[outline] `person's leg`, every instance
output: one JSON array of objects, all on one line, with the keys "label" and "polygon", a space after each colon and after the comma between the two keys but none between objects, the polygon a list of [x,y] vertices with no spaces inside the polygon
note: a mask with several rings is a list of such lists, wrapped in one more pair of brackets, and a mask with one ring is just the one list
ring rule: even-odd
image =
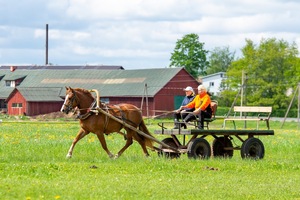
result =
[{"label": "person's leg", "polygon": [[197,114],[198,120],[198,129],[203,129],[204,125],[203,120],[204,122],[204,114],[203,113],[205,112],[201,111]]},{"label": "person's leg", "polygon": [[181,120],[184,120],[187,115],[191,113],[181,112]]},{"label": "person's leg", "polygon": [[204,118],[211,118],[211,114],[205,111],[201,111],[198,115],[199,123],[198,122],[198,127],[199,129],[203,129],[204,127]]},{"label": "person's leg", "polygon": [[179,127],[179,122],[178,124],[180,117],[181,119],[181,117],[180,113],[175,112],[174,115],[174,128],[172,129],[178,129]]},{"label": "person's leg", "polygon": [[183,122],[184,123],[180,123],[181,127],[184,127],[182,128],[187,129],[187,126],[184,121],[185,117],[190,113],[182,112],[181,113],[181,118]]},{"label": "person's leg", "polygon": [[203,114],[204,118],[211,118],[213,116],[211,114],[205,111],[203,111]]},{"label": "person's leg", "polygon": [[195,119],[195,115],[190,113],[184,118],[183,122],[184,121],[186,123],[190,121]]},{"label": "person's leg", "polygon": [[196,119],[196,116],[194,114],[190,113],[184,118],[184,120],[183,121],[185,125],[184,128],[186,128],[188,122],[189,122]]}]

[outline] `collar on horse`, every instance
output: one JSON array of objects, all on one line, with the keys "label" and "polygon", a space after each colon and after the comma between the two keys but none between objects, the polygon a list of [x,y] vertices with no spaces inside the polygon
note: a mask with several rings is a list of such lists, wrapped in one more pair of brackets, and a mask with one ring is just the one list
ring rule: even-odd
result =
[{"label": "collar on horse", "polygon": [[90,107],[87,109],[86,108],[87,112],[83,114],[80,114],[80,111],[76,117],[76,119],[84,120],[86,119],[93,114],[95,113],[91,111],[94,109],[95,109],[96,105],[96,100],[94,100]]}]

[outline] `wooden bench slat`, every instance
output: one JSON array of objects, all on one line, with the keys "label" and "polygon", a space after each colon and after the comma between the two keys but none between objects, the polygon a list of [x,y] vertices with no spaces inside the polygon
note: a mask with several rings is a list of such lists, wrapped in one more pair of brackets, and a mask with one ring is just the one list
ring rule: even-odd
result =
[{"label": "wooden bench slat", "polygon": [[272,107],[256,107],[252,106],[254,107],[250,106],[235,106],[234,108],[234,112],[265,112],[267,113],[272,112]]}]

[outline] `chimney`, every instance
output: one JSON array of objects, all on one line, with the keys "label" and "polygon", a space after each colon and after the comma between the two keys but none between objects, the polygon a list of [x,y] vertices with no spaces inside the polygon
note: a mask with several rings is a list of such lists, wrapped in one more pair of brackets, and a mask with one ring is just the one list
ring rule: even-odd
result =
[{"label": "chimney", "polygon": [[13,66],[10,66],[10,71],[13,72],[15,71],[17,67]]}]

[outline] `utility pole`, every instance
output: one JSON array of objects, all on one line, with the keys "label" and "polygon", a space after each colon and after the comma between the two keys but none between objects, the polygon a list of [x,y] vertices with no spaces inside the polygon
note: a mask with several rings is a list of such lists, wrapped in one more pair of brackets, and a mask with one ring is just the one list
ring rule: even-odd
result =
[{"label": "utility pole", "polygon": [[[241,103],[240,101],[241,108],[243,106],[243,102],[244,90],[244,70],[242,70],[242,84],[241,88],[242,86],[241,91]],[[242,111],[240,114],[240,117],[242,117]]]},{"label": "utility pole", "polygon": [[[244,102],[246,105],[246,91],[247,85],[246,87],[247,79],[247,74],[243,69],[242,72],[242,79],[241,94],[241,106],[243,106]],[[242,111],[240,115],[242,116]]]},{"label": "utility pole", "polygon": [[[246,87],[247,79],[247,74],[243,69],[242,72],[242,84],[241,88],[242,86],[241,91],[241,106],[243,106],[244,102],[246,106],[247,105],[246,102],[246,91],[247,85]],[[240,112],[240,118],[242,118],[243,114],[243,112]],[[244,128],[246,128],[247,124],[246,126],[246,121],[244,121]],[[245,113],[245,117],[246,119],[246,115]]]},{"label": "utility pole", "polygon": [[288,109],[283,120],[281,127],[282,128],[284,124],[286,119],[291,107],[294,100],[296,96],[296,95],[298,91],[298,102],[297,117],[297,127],[299,130],[299,126],[300,110],[300,82],[299,82],[296,89],[292,99],[291,100],[291,101],[289,105]]},{"label": "utility pole", "polygon": [[147,87],[148,89],[147,83],[145,83],[144,90],[144,92],[141,103],[141,108],[139,109],[143,110],[143,106],[144,98],[146,99],[146,110],[148,122],[149,125],[149,111],[148,96],[148,91]]},{"label": "utility pole", "polygon": [[45,46],[46,50],[45,61],[45,65],[48,65],[48,24],[46,24],[46,42]]}]

